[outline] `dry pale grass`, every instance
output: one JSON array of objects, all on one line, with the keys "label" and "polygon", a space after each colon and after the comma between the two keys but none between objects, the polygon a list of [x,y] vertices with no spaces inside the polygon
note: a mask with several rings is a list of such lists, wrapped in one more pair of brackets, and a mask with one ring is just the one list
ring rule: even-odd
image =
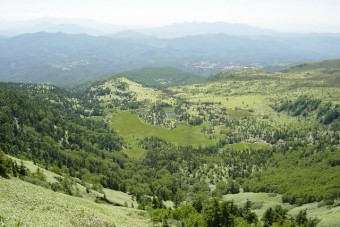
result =
[{"label": "dry pale grass", "polygon": [[0,178],[0,214],[5,220],[6,226],[13,226],[19,222],[24,226],[127,226],[136,227],[151,226],[147,218],[147,214],[142,211],[134,209],[103,204],[99,204],[85,199],[69,196],[61,193],[57,193],[29,183],[13,178],[8,180]]}]

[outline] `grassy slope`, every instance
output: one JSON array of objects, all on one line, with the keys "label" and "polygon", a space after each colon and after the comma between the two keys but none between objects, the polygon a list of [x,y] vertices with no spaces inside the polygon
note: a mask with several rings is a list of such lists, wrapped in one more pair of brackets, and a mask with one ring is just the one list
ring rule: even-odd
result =
[{"label": "grassy slope", "polygon": [[[133,201],[131,195],[130,195],[126,193],[109,189],[105,188],[103,188],[103,190],[105,194],[107,199],[116,204],[119,204],[123,206],[127,204],[129,208],[133,206],[132,205],[137,208],[138,204],[136,201]],[[57,182],[56,177],[61,177],[61,176],[43,168],[39,167],[36,165],[31,161],[29,161],[18,159],[14,157],[8,156],[11,158],[15,161],[16,161],[19,166],[21,161],[23,161],[24,166],[32,173],[36,172],[38,168],[39,168],[42,173],[46,176],[46,180],[48,183],[52,183]],[[103,197],[103,194],[93,190],[89,193],[86,192],[86,187],[78,183],[76,185],[78,192],[83,198],[88,200],[93,201],[99,196],[99,197]]]},{"label": "grassy slope", "polygon": [[119,207],[103,204],[98,204],[85,199],[70,196],[48,190],[14,178],[9,180],[0,178],[0,215],[6,219],[5,223],[11,226],[19,221],[23,224],[29,226],[117,226],[150,226],[146,217],[145,212],[129,208]]},{"label": "grassy slope", "polygon": [[331,59],[333,60],[329,60],[318,62],[301,64],[294,66],[289,69],[283,71],[295,72],[298,71],[315,70],[315,69],[318,70],[323,68],[334,69],[332,70],[336,69],[340,70],[340,59]]},{"label": "grassy slope", "polygon": [[[39,167],[36,165],[31,161],[23,160],[10,156],[8,156],[19,165],[21,162],[22,161],[24,165],[28,170],[32,172],[36,172],[36,171]],[[42,168],[39,169],[43,172],[42,173],[46,176],[46,181],[50,183],[52,183],[57,182],[56,177],[60,177],[61,176],[57,174]]]},{"label": "grassy slope", "polygon": [[[158,101],[163,93],[161,90],[153,89],[155,88],[146,87],[142,85],[132,81],[126,78],[115,78],[106,81],[102,83],[91,88],[92,89],[103,88],[107,88],[111,89],[112,92],[116,91],[116,87],[118,82],[122,82],[126,83],[130,86],[127,90],[136,94],[136,97],[138,101],[143,101],[154,102]],[[100,100],[106,101],[110,101],[113,97],[110,95],[105,95],[100,97]]]},{"label": "grassy slope", "polygon": [[[284,99],[295,99],[300,96],[304,95],[339,104],[340,90],[333,86],[340,82],[340,71],[339,67],[334,69],[327,69],[328,62],[323,63],[315,63],[317,66],[325,64],[325,68],[316,68],[312,63],[302,67],[308,69],[296,71],[292,69],[284,72],[268,73],[268,72],[252,69],[243,69],[238,71],[224,72],[211,77],[204,83],[170,88],[175,93],[177,97],[183,98],[195,103],[204,102],[208,102],[221,103],[221,106],[226,107],[230,118],[238,119],[242,114],[234,111],[237,109],[247,115],[246,110],[255,110],[251,115],[256,115],[260,118],[263,114],[269,116],[268,121],[272,124],[278,126],[284,124],[291,124],[296,125],[301,123],[296,118],[275,112],[270,106],[275,100]],[[335,68],[336,63],[340,61],[331,62]]]},{"label": "grassy slope", "polygon": [[291,209],[292,207],[291,205],[282,203],[282,199],[281,195],[270,193],[258,193],[246,192],[248,193],[230,194],[226,195],[222,198],[225,200],[232,200],[237,204],[241,206],[243,206],[246,202],[248,200],[252,202],[252,208],[255,213],[260,217],[262,217],[262,216],[269,207],[274,207],[277,205],[281,205],[285,208],[287,209]]},{"label": "grassy slope", "polygon": [[340,208],[339,206],[334,208],[327,207],[323,206],[324,207],[318,207],[317,203],[309,203],[311,204],[306,204],[302,206],[291,209],[288,213],[288,214],[296,216],[300,210],[304,210],[307,209],[307,215],[310,217],[316,217],[320,220],[321,220],[319,224],[318,223],[318,227],[335,227],[339,226],[340,220]]},{"label": "grassy slope", "polygon": [[317,203],[313,203],[307,204],[300,206],[293,206],[286,203],[282,203],[282,199],[281,195],[270,193],[257,193],[247,192],[249,193],[229,194],[224,196],[223,199],[226,200],[232,200],[238,205],[243,206],[247,200],[247,199],[253,203],[252,208],[256,214],[261,218],[265,211],[270,207],[274,207],[277,205],[282,205],[284,208],[289,210],[288,215],[296,216],[299,212],[301,210],[307,209],[307,216],[313,218],[317,218],[321,220],[318,226],[323,227],[339,226],[340,220],[340,207],[333,207],[335,208],[325,206],[319,207]]}]

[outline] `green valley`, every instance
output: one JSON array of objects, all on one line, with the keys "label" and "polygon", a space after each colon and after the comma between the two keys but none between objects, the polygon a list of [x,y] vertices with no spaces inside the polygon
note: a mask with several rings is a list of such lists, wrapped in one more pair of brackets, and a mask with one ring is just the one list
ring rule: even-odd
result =
[{"label": "green valley", "polygon": [[340,59],[322,62],[301,64],[279,72],[270,72],[253,68],[244,68],[232,71],[224,71],[198,82],[195,76],[170,68],[161,73],[164,68],[135,70],[95,82],[85,89],[64,90],[52,85],[9,83],[0,83],[0,161],[0,223],[6,226],[17,224],[27,226],[63,225],[68,226],[242,226],[337,226],[340,220],[340,85]]}]

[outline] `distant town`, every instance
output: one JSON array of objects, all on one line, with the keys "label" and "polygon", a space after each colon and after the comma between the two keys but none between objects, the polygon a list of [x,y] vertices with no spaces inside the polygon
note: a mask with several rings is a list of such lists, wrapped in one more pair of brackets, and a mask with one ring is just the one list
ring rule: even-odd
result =
[{"label": "distant town", "polygon": [[231,70],[235,70],[245,68],[254,68],[261,69],[270,66],[284,67],[290,64],[288,63],[283,63],[267,64],[255,63],[245,64],[241,64],[230,62],[216,62],[205,60],[204,61],[192,62],[186,62],[182,64],[182,66],[195,69],[199,71],[218,71]]}]

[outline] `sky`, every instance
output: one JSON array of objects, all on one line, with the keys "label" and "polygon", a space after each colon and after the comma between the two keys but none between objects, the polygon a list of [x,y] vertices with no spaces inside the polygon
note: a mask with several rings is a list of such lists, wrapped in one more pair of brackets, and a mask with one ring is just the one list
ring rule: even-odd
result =
[{"label": "sky", "polygon": [[74,18],[89,19],[116,25],[124,25],[148,27],[165,25],[174,23],[191,22],[216,22],[241,23],[279,31],[304,32],[340,32],[340,0],[0,0],[0,20],[30,20],[44,17],[63,18]]}]

